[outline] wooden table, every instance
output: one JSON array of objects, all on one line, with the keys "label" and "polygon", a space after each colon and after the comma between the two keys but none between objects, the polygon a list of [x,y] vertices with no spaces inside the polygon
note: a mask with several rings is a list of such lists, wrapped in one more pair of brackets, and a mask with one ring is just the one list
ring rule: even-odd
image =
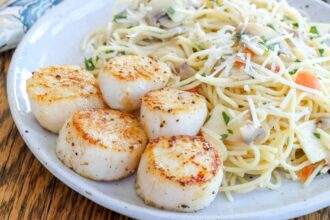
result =
[{"label": "wooden table", "polygon": [[[22,139],[12,119],[9,108],[6,93],[6,75],[11,58],[12,52],[0,54],[0,219],[91,219],[95,220],[100,219],[130,219],[126,217],[104,208],[88,200],[72,190],[58,180],[42,166],[29,150]],[[329,208],[298,219],[330,219],[330,208]]]}]

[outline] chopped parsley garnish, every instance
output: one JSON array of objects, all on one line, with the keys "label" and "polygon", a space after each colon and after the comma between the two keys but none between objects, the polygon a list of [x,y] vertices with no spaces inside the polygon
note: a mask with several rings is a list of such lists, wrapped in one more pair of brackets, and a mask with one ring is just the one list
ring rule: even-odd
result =
[{"label": "chopped parsley garnish", "polygon": [[267,28],[268,27],[272,29],[275,30],[274,26],[271,24],[267,24]]},{"label": "chopped parsley garnish", "polygon": [[268,45],[268,49],[274,51],[276,46],[278,45],[279,47],[279,43],[276,43]]},{"label": "chopped parsley garnish", "polygon": [[233,40],[240,41],[242,39],[242,35],[240,34],[238,34],[234,36],[233,39]]},{"label": "chopped parsley garnish", "polygon": [[299,28],[299,24],[296,22],[292,24],[295,29],[298,29]]},{"label": "chopped parsley garnish", "polygon": [[175,14],[175,9],[173,7],[169,7],[168,9],[167,7],[166,13],[168,17],[173,20],[174,19],[172,19],[174,14]]},{"label": "chopped parsley garnish", "polygon": [[285,20],[292,20],[291,17],[290,17],[286,15],[282,18]]},{"label": "chopped parsley garnish", "polygon": [[229,134],[233,134],[233,130],[229,129],[227,130]]},{"label": "chopped parsley garnish", "polygon": [[118,20],[127,18],[124,12],[123,12],[116,14],[113,19],[114,22],[117,22]]},{"label": "chopped parsley garnish", "polygon": [[204,73],[202,73],[201,76],[206,77],[206,74]]},{"label": "chopped parsley garnish", "polygon": [[106,49],[105,54],[109,54],[113,52],[112,50],[107,50]]},{"label": "chopped parsley garnish", "polygon": [[324,56],[325,49],[324,48],[320,48],[319,51],[320,56]]},{"label": "chopped parsley garnish", "polygon": [[319,35],[319,34],[318,30],[316,26],[311,26],[310,31],[310,33],[317,35]]},{"label": "chopped parsley garnish", "polygon": [[226,112],[222,112],[222,116],[224,121],[227,126],[229,122],[230,121],[230,117],[228,116]]},{"label": "chopped parsley garnish", "polygon": [[298,70],[296,67],[295,69],[294,69],[290,71],[289,72],[290,75],[295,75]]},{"label": "chopped parsley garnish", "polygon": [[200,50],[198,51],[205,50],[205,47],[202,45],[197,45],[197,49]]},{"label": "chopped parsley garnish", "polygon": [[255,79],[255,77],[253,75],[249,74],[247,74],[250,78]]},{"label": "chopped parsley garnish", "polygon": [[193,49],[193,51],[194,53],[200,51],[205,50],[205,47],[202,45],[196,45]]},{"label": "chopped parsley garnish", "polygon": [[84,63],[87,70],[92,71],[95,69],[95,65],[93,63],[92,58],[86,59],[88,58],[85,58]]},{"label": "chopped parsley garnish", "polygon": [[266,38],[264,37],[263,36],[259,42],[259,44],[267,50],[269,50],[274,51],[277,44],[278,45],[280,44],[278,43],[269,44],[268,46]]},{"label": "chopped parsley garnish", "polygon": [[300,63],[301,61],[302,60],[296,59],[294,62]]},{"label": "chopped parsley garnish", "polygon": [[321,134],[319,133],[313,133],[314,136],[318,139],[320,139],[321,138]]},{"label": "chopped parsley garnish", "polygon": [[223,140],[227,139],[229,135],[227,134],[222,134],[221,136],[221,140]]},{"label": "chopped parsley garnish", "polygon": [[260,41],[259,42],[260,45],[266,48],[267,48],[266,43],[266,38],[263,36],[262,36]]}]

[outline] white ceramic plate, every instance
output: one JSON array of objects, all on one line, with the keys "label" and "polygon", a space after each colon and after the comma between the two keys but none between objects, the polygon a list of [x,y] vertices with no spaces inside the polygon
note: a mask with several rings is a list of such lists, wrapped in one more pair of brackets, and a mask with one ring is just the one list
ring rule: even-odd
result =
[{"label": "white ceramic plate", "polygon": [[[285,181],[280,189],[275,191],[261,190],[246,194],[240,194],[234,195],[236,200],[230,203],[220,194],[211,206],[199,212],[187,214],[164,211],[145,206],[135,193],[133,185],[135,176],[113,183],[100,183],[88,180],[76,174],[65,166],[57,159],[54,151],[56,136],[41,128],[31,113],[25,88],[27,78],[31,76],[31,72],[43,67],[55,64],[76,64],[81,65],[83,57],[80,47],[85,36],[105,24],[111,19],[110,9],[114,1],[108,0],[99,0],[95,1],[85,0],[67,0],[59,6],[53,9],[32,28],[21,43],[15,53],[10,68],[7,85],[10,105],[13,117],[20,132],[28,146],[41,163],[52,173],[63,182],[76,191],[97,203],[108,208],[131,217],[143,219],[240,219],[289,218],[309,213],[330,205],[330,176],[319,177],[310,187],[304,189],[302,184]],[[320,21],[329,22],[330,7],[321,1],[313,0],[291,0],[292,4],[306,11],[311,15],[313,21]]]}]

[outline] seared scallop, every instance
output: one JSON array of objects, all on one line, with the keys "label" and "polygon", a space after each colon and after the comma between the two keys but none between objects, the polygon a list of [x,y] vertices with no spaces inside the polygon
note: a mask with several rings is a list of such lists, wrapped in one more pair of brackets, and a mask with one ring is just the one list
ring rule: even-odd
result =
[{"label": "seared scallop", "polygon": [[137,173],[136,186],[137,193],[144,201],[148,205],[164,209],[176,211],[189,212],[196,211],[206,207],[213,201],[218,192],[222,179],[223,173],[221,159],[216,149],[206,142],[202,137],[182,136],[174,136],[172,137],[162,137],[152,140],[147,146],[145,151],[142,156]]},{"label": "seared scallop", "polygon": [[57,142],[56,149],[56,153],[59,159],[67,166],[82,176],[95,180],[109,181],[121,179],[135,172],[138,166],[139,160],[147,142],[147,137],[140,123],[131,115],[117,111],[108,109],[99,109],[97,110],[85,110],[74,113],[67,121],[61,130]]},{"label": "seared scallop", "polygon": [[113,58],[107,63],[103,67],[99,74],[99,84],[105,101],[111,108],[127,112],[132,111],[140,107],[142,97],[149,91],[165,87],[170,77],[170,68],[165,64],[144,56],[128,55],[126,56],[118,56]]},{"label": "seared scallop", "polygon": [[188,92],[169,88],[164,88],[166,89],[155,90],[148,93],[143,97],[141,108],[141,121],[148,135],[149,139],[153,139],[160,136],[189,135],[193,136],[197,134],[202,126],[207,116],[207,105],[204,97],[195,93]]},{"label": "seared scallop", "polygon": [[31,78],[27,80],[27,91],[32,111],[36,118],[43,127],[50,131],[57,133],[61,128],[66,120],[75,112],[79,110],[91,108],[101,108],[105,107],[96,79],[88,72],[80,67],[69,65],[62,66],[52,66],[47,68],[43,68],[33,74]]}]

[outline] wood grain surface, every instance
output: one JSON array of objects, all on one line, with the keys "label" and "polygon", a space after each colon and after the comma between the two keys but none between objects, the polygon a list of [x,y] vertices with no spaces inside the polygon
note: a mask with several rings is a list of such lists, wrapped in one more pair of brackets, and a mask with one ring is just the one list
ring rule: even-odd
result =
[{"label": "wood grain surface", "polygon": [[[66,186],[58,180],[41,165],[28,149],[15,126],[10,113],[6,92],[6,77],[8,68],[12,54],[12,52],[0,54],[0,220],[5,219],[57,219],[91,219],[95,220],[104,219],[116,219],[127,220],[128,218],[104,208],[83,197]],[[309,220],[330,219],[330,207],[298,219],[302,220]]]}]

